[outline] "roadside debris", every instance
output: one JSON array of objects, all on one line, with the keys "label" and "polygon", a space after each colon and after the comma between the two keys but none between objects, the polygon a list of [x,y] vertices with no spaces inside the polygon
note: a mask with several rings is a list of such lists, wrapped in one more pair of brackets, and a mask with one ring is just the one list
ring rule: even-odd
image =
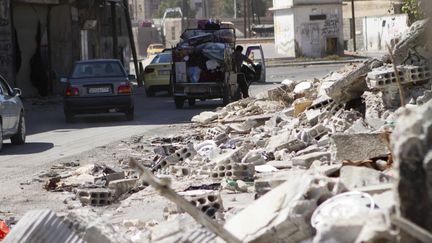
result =
[{"label": "roadside debris", "polygon": [[[151,138],[137,137],[122,143],[122,148],[130,152],[118,160],[116,165],[92,164],[86,165],[83,161],[53,166],[50,171],[42,173],[37,178],[46,182],[44,188],[51,192],[64,192],[72,195],[79,204],[69,205],[71,210],[83,209],[101,210],[99,224],[109,226],[109,231],[103,231],[96,227],[96,232],[118,232],[120,238],[135,242],[214,242],[221,240],[228,242],[297,242],[305,240],[311,242],[409,242],[417,240],[428,242],[432,228],[432,110],[431,55],[411,55],[414,49],[427,44],[422,36],[428,22],[419,22],[412,27],[392,49],[397,73],[389,56],[369,60],[362,64],[347,66],[341,71],[332,73],[321,80],[284,81],[280,86],[251,98],[243,99],[211,112],[204,112],[194,117],[185,134],[167,138]],[[18,232],[28,218],[24,217],[11,230],[12,240]],[[129,217],[126,223],[110,219],[123,214]],[[142,221],[138,214],[144,210],[153,218]],[[88,230],[90,224],[81,219],[81,226]],[[78,231],[80,236],[91,235],[85,230]],[[158,205],[148,212],[142,207]],[[108,215],[102,213],[104,209],[116,211]],[[154,220],[154,211],[159,211],[160,218]]]}]

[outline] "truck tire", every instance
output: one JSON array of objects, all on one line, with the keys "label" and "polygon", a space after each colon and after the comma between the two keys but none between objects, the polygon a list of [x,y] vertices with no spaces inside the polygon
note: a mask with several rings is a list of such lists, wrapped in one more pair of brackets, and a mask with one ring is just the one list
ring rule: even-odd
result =
[{"label": "truck tire", "polygon": [[195,106],[196,102],[197,101],[193,98],[189,98],[188,101],[188,103],[190,107]]},{"label": "truck tire", "polygon": [[178,97],[176,97],[174,98],[176,109],[182,109],[184,104],[184,98]]}]

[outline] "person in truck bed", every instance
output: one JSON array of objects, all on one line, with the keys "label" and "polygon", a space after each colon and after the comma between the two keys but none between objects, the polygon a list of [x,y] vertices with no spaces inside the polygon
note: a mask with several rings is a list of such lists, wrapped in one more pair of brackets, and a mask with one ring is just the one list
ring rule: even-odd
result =
[{"label": "person in truck bed", "polygon": [[234,52],[233,57],[236,70],[237,73],[242,73],[245,75],[241,75],[237,76],[239,77],[237,81],[241,91],[243,98],[245,98],[249,97],[248,91],[248,87],[245,73],[243,72],[242,67],[243,62],[247,62],[253,66],[255,66],[252,60],[251,60],[242,53],[243,49],[242,45],[237,45]]}]

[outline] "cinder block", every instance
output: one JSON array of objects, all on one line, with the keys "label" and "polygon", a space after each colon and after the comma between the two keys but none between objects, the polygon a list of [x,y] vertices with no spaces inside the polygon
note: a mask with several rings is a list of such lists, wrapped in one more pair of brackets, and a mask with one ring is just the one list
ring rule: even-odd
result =
[{"label": "cinder block", "polygon": [[253,178],[253,177],[255,173],[255,165],[253,164],[241,164],[232,163],[228,164],[220,164],[215,167],[214,172],[211,173],[211,177],[214,179],[229,178],[236,180],[247,180]]},{"label": "cinder block", "polygon": [[85,243],[72,229],[50,209],[46,209],[44,210],[35,210],[27,212],[12,229],[6,237],[3,243],[42,243],[51,242],[74,243]]},{"label": "cinder block", "polygon": [[328,133],[329,129],[328,129],[324,126],[321,124],[319,124],[315,126],[308,130],[307,131],[307,132],[311,138],[318,139]]},{"label": "cinder block", "polygon": [[203,212],[209,216],[210,217],[214,217],[217,212],[219,211],[223,211],[223,204],[219,192],[215,191],[199,190],[195,190],[197,191],[189,191],[181,193],[178,193],[181,195],[192,204],[197,207]]},{"label": "cinder block", "polygon": [[191,169],[189,167],[183,166],[170,166],[170,173],[175,175],[178,176],[189,176],[191,173]]},{"label": "cinder block", "polygon": [[154,172],[162,169],[169,165],[174,165],[187,159],[192,159],[197,153],[192,144],[190,144],[178,150],[177,150],[172,154],[166,157],[161,159],[152,167],[152,171]]},{"label": "cinder block", "polygon": [[118,180],[112,181],[109,183],[108,188],[112,190],[114,193],[114,197],[117,198],[121,195],[128,192],[135,187],[138,180],[139,179],[121,179],[123,180]]},{"label": "cinder block", "polygon": [[76,194],[82,204],[86,205],[97,206],[103,206],[110,205],[112,201],[112,197],[111,190],[103,188],[94,188],[90,189],[78,189]]}]

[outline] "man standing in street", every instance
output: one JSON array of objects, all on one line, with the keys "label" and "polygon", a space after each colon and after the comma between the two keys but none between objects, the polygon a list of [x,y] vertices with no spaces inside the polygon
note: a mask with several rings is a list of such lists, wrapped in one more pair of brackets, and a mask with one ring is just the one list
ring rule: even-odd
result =
[{"label": "man standing in street", "polygon": [[242,55],[243,48],[241,45],[237,45],[235,49],[233,56],[234,64],[235,64],[236,72],[239,74],[244,74],[242,75],[238,75],[238,77],[237,81],[241,91],[243,98],[245,98],[249,97],[248,90],[248,86],[246,78],[246,74],[242,71],[242,66],[243,62],[246,62],[254,66],[254,64],[252,60],[251,60],[243,54]]}]

